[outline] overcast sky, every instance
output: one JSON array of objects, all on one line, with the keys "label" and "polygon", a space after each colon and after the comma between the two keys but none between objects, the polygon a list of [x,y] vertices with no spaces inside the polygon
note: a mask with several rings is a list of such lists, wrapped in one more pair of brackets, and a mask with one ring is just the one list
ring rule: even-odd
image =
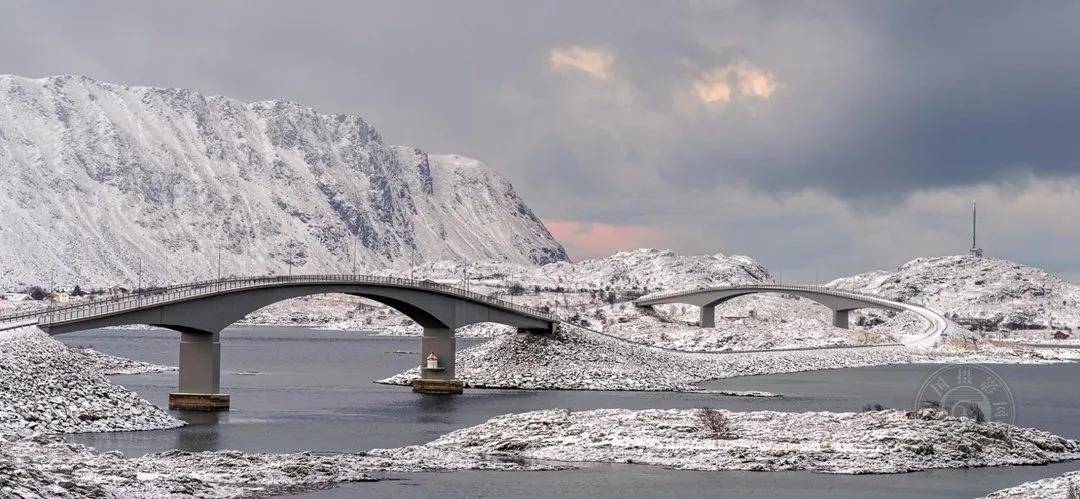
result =
[{"label": "overcast sky", "polygon": [[740,253],[756,257],[789,282],[828,278],[878,268],[892,268],[914,257],[964,253],[970,245],[970,203],[979,200],[981,245],[988,254],[1046,268],[1072,280],[1080,279],[1080,2],[822,2],[605,2],[283,2],[5,2],[0,17],[0,72],[36,77],[73,72],[121,84],[182,87],[249,100],[290,99],[326,112],[360,114],[390,142],[477,157],[505,175],[576,259],[644,246],[672,248],[683,253]]}]

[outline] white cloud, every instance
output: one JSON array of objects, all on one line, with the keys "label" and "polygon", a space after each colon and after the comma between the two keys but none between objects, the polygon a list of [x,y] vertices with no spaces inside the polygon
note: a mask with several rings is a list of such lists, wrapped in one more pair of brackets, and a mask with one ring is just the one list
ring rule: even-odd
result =
[{"label": "white cloud", "polygon": [[693,85],[699,99],[705,103],[725,103],[731,100],[734,94],[743,97],[763,99],[769,99],[779,86],[772,73],[761,69],[744,60],[733,63],[704,72],[695,79]]},{"label": "white cloud", "polygon": [[699,79],[694,82],[694,87],[701,101],[706,103],[721,102],[728,102],[731,97],[731,86],[725,81],[717,81],[710,79]]},{"label": "white cloud", "polygon": [[549,62],[552,69],[559,71],[569,70],[582,72],[593,78],[600,80],[611,79],[611,69],[615,56],[610,50],[598,48],[588,48],[576,46],[561,48],[554,48],[550,50]]}]

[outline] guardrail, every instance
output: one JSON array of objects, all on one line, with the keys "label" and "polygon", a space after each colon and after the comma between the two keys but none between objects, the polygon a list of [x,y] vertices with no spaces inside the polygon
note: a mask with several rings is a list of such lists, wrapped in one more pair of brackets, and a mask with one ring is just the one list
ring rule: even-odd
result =
[{"label": "guardrail", "polygon": [[99,316],[233,291],[297,284],[337,284],[384,285],[434,291],[504,309],[545,321],[558,322],[558,317],[546,312],[493,297],[432,281],[393,277],[341,274],[322,274],[316,275],[276,276],[237,278],[229,278],[176,285],[107,299],[49,308],[33,312],[22,312],[0,317],[0,323],[37,316],[38,324],[46,325]]}]

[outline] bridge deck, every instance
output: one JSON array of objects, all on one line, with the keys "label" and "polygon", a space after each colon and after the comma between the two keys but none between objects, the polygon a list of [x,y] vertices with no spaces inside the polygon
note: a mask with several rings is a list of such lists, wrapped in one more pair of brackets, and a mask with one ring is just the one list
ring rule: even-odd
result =
[{"label": "bridge deck", "polygon": [[38,325],[46,326],[107,316],[166,304],[182,302],[231,292],[254,289],[295,285],[368,285],[407,288],[443,294],[516,313],[526,317],[555,323],[559,320],[552,314],[497,298],[431,281],[393,277],[341,274],[275,276],[259,277],[232,278],[176,285],[113,298],[0,316],[0,324],[22,323],[36,319]]}]

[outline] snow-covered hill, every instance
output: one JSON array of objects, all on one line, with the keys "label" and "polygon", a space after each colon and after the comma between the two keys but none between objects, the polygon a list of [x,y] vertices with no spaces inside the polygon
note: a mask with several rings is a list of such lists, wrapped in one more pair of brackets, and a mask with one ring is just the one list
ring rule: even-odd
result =
[{"label": "snow-covered hill", "polygon": [[948,316],[960,324],[977,329],[1039,329],[1048,327],[1052,320],[1054,326],[1080,326],[1080,286],[1069,283],[1044,270],[1001,259],[963,255],[915,259],[892,271],[876,271],[836,280],[829,283],[830,287],[876,294],[895,299],[924,305]]},{"label": "snow-covered hill", "polygon": [[467,279],[471,284],[494,284],[519,283],[525,286],[538,286],[542,288],[562,288],[567,291],[587,290],[592,291],[626,291],[651,292],[709,286],[771,282],[772,277],[766,268],[751,257],[739,255],[680,255],[671,250],[644,248],[631,251],[622,251],[609,256],[572,263],[563,261],[540,266],[518,265],[492,261],[474,262],[464,265],[458,262],[435,262],[419,266],[414,269],[415,274],[430,279],[449,281]]},{"label": "snow-covered hill", "polygon": [[323,114],[289,101],[245,103],[222,96],[205,96],[191,90],[120,86],[73,75],[36,79],[0,75],[0,289],[29,284],[109,285],[134,282],[139,274],[156,283],[214,277],[219,256],[225,273],[263,274],[293,272],[340,272],[350,270],[355,246],[360,267],[461,259],[485,259],[537,264],[566,260],[565,252],[505,179],[479,162],[458,156],[430,155],[416,148],[386,145],[373,127],[357,116]]}]

